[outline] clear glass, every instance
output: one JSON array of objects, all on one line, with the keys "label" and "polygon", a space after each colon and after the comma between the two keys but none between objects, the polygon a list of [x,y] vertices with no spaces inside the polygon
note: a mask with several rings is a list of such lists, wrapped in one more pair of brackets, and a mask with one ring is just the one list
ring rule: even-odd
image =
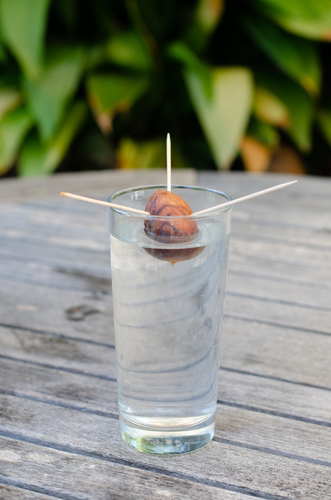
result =
[{"label": "clear glass", "polygon": [[[207,444],[213,438],[217,395],[220,351],[220,340],[222,328],[231,219],[231,208],[211,212],[207,215],[167,217],[137,215],[117,209],[110,209],[111,264],[112,274],[118,396],[121,432],[123,440],[139,451],[155,454],[175,454],[193,451]],[[188,241],[175,240],[158,241],[150,237],[146,231],[146,223],[160,220],[168,223],[176,219],[194,219],[198,232]],[[190,206],[193,212],[218,205],[231,199],[227,194],[204,188],[185,186],[173,186],[172,191],[181,196]],[[108,199],[115,203],[144,210],[149,197],[158,189],[166,190],[166,186],[148,186],[117,192]]]}]

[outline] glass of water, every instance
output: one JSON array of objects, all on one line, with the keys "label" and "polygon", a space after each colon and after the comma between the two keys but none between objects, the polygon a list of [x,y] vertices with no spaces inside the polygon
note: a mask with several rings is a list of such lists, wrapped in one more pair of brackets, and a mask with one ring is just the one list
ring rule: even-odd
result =
[{"label": "glass of water", "polygon": [[[118,209],[110,209],[111,259],[118,394],[121,433],[123,440],[139,451],[155,454],[177,454],[193,451],[207,444],[213,438],[217,397],[220,350],[220,340],[223,318],[231,219],[231,207],[203,215],[183,216],[195,220],[198,232],[191,240],[183,242],[163,242],[150,238],[145,231],[146,221],[162,217],[137,215]],[[182,197],[189,205],[194,213],[230,200],[230,196],[222,192],[204,188],[185,186],[172,186],[172,191]],[[109,201],[125,206],[144,210],[149,197],[158,189],[166,190],[166,186],[148,186],[124,190],[111,195]],[[172,217],[163,217],[166,224]]]}]

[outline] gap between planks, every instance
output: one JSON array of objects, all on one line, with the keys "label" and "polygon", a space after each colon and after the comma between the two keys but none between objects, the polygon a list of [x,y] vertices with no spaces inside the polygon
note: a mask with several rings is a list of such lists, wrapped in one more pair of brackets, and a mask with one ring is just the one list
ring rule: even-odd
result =
[{"label": "gap between planks", "polygon": [[[248,220],[250,221],[234,220],[231,235],[231,240],[237,239],[240,240],[260,242],[275,244],[276,243],[284,243],[284,228],[291,229],[291,237],[293,237],[293,231],[294,227],[287,225],[272,226],[268,223],[263,224],[255,220]],[[324,251],[330,251],[331,246],[329,242],[331,238],[329,234],[322,228],[317,231],[317,227],[314,231],[310,228],[299,227],[295,229],[307,230],[305,237],[298,235],[297,239],[286,239],[286,245],[291,247],[298,246],[309,249]],[[26,223],[19,231],[27,231],[26,235],[21,235],[11,236],[6,234],[0,233],[0,240],[13,240],[22,244],[29,240],[34,242],[41,246],[47,247],[52,244],[37,236],[32,238],[33,233],[38,234],[42,233],[45,227],[39,223],[32,228],[28,228]],[[47,228],[47,237],[53,237],[63,233],[63,238],[68,238],[70,233],[70,238],[76,237],[78,239],[88,236],[90,239],[93,228],[83,224],[78,228],[75,226],[59,230],[58,226],[54,226],[53,232],[48,223]],[[275,237],[271,236],[264,236],[262,229],[256,228],[252,230],[251,226],[264,226],[276,228],[279,228],[279,235]],[[314,240],[313,233],[318,232],[322,234],[325,240],[325,244],[317,243],[313,243],[306,240],[310,237]],[[107,224],[100,226],[97,232],[98,239],[108,233]],[[16,227],[15,220],[6,226],[0,225],[0,229],[6,229],[11,230]],[[235,229],[237,225],[245,227],[243,231]],[[63,245],[67,249],[69,246]],[[76,251],[80,251],[79,246]]]},{"label": "gap between planks", "polygon": [[[7,275],[0,274],[0,281],[15,283],[20,283],[28,285],[56,290],[60,290],[84,294],[88,293],[95,294],[99,294],[108,297],[112,297],[111,284],[111,278],[109,278],[109,292],[101,288],[84,288],[67,285],[55,284],[45,281],[40,281],[32,278]],[[226,289],[226,295],[241,299],[255,300],[258,302],[268,302],[274,304],[278,304],[317,311],[331,312],[331,307],[314,304],[310,304],[306,302],[300,302],[296,301],[279,299],[280,298],[262,296],[234,291],[230,289]],[[276,282],[288,283],[284,280],[274,280],[270,279],[270,281],[278,281]],[[300,287],[303,286],[299,281],[293,284]],[[331,334],[328,332],[324,332],[325,336]],[[264,281],[268,281],[268,277],[264,277]],[[240,276],[240,271],[235,274]],[[313,287],[318,289],[318,284]],[[243,277],[247,274],[243,273]],[[325,289],[325,286],[321,288]]]},{"label": "gap between planks", "polygon": [[[125,466],[130,468],[168,476],[173,478],[192,482],[198,484],[243,494],[248,496],[257,497],[266,500],[285,500],[286,497],[289,500],[289,496],[278,495],[255,489],[239,485],[232,484],[214,479],[210,479],[206,477],[202,477],[202,470],[198,476],[187,471],[183,472],[173,468],[156,465],[152,463],[148,463],[147,460],[151,461],[161,457],[149,457],[143,456],[140,461],[133,458],[131,460],[108,454],[101,452],[90,451],[83,448],[71,445],[67,445],[51,441],[35,438],[14,432],[7,431],[0,431],[0,434],[3,438],[46,448],[50,450],[58,451],[81,457],[93,459],[109,463]],[[209,446],[213,445],[214,447],[220,444],[231,448],[231,444],[219,443],[215,440]],[[320,463],[310,463],[305,460],[301,462],[314,466],[322,467]],[[171,465],[175,466],[176,462],[176,457],[172,457],[172,461]],[[286,457],[281,457],[292,461],[296,459]],[[247,451],[256,451],[248,449]],[[278,459],[279,455],[275,455]],[[270,457],[275,456],[270,454]]]},{"label": "gap between planks", "polygon": [[[331,428],[331,422],[293,414],[275,410],[271,410],[260,407],[255,407],[251,405],[238,403],[232,401],[228,401],[217,399],[217,405],[260,414],[295,421],[326,428]],[[92,414],[97,416],[119,420],[119,414],[95,409],[84,406],[80,406],[64,402],[17,392],[15,391],[0,389],[0,396],[9,396],[24,400],[32,401],[38,403],[63,408],[69,410]],[[323,390],[320,386],[316,388]],[[248,375],[252,375],[249,372]]]},{"label": "gap between planks", "polygon": [[[323,386],[322,388],[297,383],[287,383],[283,379],[277,380],[244,370],[222,366],[219,387],[219,404],[245,404],[248,408],[279,412],[285,415],[291,414],[321,422],[330,422],[330,397]],[[116,381],[112,382],[106,380],[91,378],[77,374],[70,374],[70,381],[68,389],[68,376],[67,372],[59,370],[55,373],[47,368],[20,362],[18,358],[7,359],[2,357],[0,367],[3,379],[7,381],[5,389],[17,392],[17,380],[19,380],[19,393],[38,397],[49,398],[76,404],[78,399],[82,404],[98,410],[117,412],[117,388]],[[106,399],[104,393],[108,394]]]},{"label": "gap between planks", "polygon": [[[22,359],[0,354],[0,359],[2,359],[18,363],[22,363],[33,366],[46,369],[54,370],[66,373],[70,373],[88,378],[103,380],[108,382],[117,383],[116,378],[84,371],[76,369],[72,369],[55,365],[51,365],[35,361]],[[251,377],[255,377],[267,380],[304,387],[312,389],[317,389],[323,391],[331,392],[331,388],[323,386],[296,381],[274,376],[251,372],[229,367],[221,366],[220,370]],[[330,422],[303,417],[296,415],[293,420],[299,420],[302,418],[306,421],[318,425],[327,426],[331,426]],[[248,405],[244,405],[241,407],[253,411],[264,412],[268,413],[269,411]],[[284,418],[291,418],[291,414],[287,414],[284,412],[280,412]],[[225,404],[223,401],[218,399],[217,403],[221,405]],[[229,403],[225,403],[231,406],[236,404],[241,405],[238,403],[227,402]],[[270,414],[274,414],[275,410],[270,410]]]}]

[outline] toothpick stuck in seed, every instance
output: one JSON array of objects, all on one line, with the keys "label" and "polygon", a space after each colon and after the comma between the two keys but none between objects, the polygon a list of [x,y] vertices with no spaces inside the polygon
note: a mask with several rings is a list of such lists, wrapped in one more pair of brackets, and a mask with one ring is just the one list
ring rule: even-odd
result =
[{"label": "toothpick stuck in seed", "polygon": [[74,199],[91,203],[105,206],[122,210],[122,211],[145,215],[150,215],[150,213],[145,211],[133,208],[120,205],[112,203],[94,199],[70,193],[64,192],[60,192],[61,196],[62,196]]},{"label": "toothpick stuck in seed", "polygon": [[171,144],[170,135],[168,132],[167,137],[166,144],[166,148],[167,156],[166,154],[167,160],[167,191],[171,191]]},{"label": "toothpick stuck in seed", "polygon": [[284,188],[297,182],[297,180],[277,185],[255,193],[239,198],[232,200],[228,202],[199,211],[192,214],[192,216],[199,215],[207,214],[215,211],[216,210],[225,208],[233,205],[265,194]]},{"label": "toothpick stuck in seed", "polygon": [[[268,193],[284,188],[293,184],[297,182],[297,180],[277,185],[258,192],[253,193],[249,195],[218,205],[193,213],[190,217],[193,217],[197,215],[202,215],[210,213],[220,209],[226,208],[233,205]],[[143,215],[151,215],[149,212],[137,209],[103,201],[90,198],[65,192],[59,193],[63,196],[78,200],[109,207],[119,209],[123,211]],[[171,182],[170,185],[171,188]]]}]

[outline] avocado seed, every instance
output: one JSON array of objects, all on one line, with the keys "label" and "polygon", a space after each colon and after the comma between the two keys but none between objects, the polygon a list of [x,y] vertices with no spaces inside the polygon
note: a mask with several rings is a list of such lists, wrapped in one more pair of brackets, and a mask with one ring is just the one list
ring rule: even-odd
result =
[{"label": "avocado seed", "polygon": [[[145,208],[151,215],[156,215],[162,217],[162,219],[144,220],[144,229],[147,236],[156,241],[164,243],[186,243],[190,241],[198,235],[198,228],[195,220],[177,218],[166,221],[167,217],[174,217],[191,215],[193,212],[187,203],[178,195],[170,191],[158,190],[149,198]],[[158,259],[168,261],[173,264],[179,261],[190,260],[197,256],[203,251],[204,247],[196,247],[194,248],[173,249],[163,248],[144,248],[148,253]]]}]

